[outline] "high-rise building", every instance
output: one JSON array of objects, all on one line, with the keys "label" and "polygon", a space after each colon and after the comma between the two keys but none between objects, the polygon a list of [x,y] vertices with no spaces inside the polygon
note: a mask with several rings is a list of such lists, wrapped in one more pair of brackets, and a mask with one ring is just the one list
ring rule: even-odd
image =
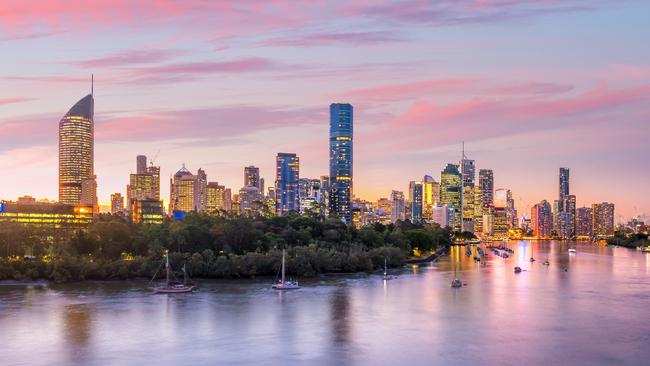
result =
[{"label": "high-rise building", "polygon": [[261,180],[260,179],[259,168],[254,166],[249,166],[244,168],[244,187],[251,186],[257,187],[262,194]]},{"label": "high-rise building", "polygon": [[449,227],[454,227],[455,223],[454,222],[455,215],[454,208],[448,205],[444,204],[437,204],[433,209],[433,217],[432,222],[439,224],[442,228]]},{"label": "high-rise building", "polygon": [[226,211],[233,211],[232,203],[233,201],[231,190],[230,188],[226,188],[224,191],[223,198],[223,209]]},{"label": "high-rise building", "polygon": [[494,182],[493,171],[488,169],[480,169],[479,172],[479,195],[482,206],[492,206],[494,202]]},{"label": "high-rise building", "polygon": [[298,182],[299,180],[299,157],[293,153],[278,153],[276,159],[276,178],[275,183],[276,205],[276,214],[281,216],[291,212],[298,212],[300,207],[299,202]]},{"label": "high-rise building", "polygon": [[423,186],[422,182],[416,181],[411,181],[409,184],[409,200],[411,204],[411,221],[414,223],[418,223],[422,221],[423,197]]},{"label": "high-rise building", "polygon": [[175,173],[173,177],[170,181],[170,214],[174,216],[174,212],[188,212],[192,211],[199,212],[204,212],[207,207],[207,176],[202,169],[198,169],[197,174],[194,175],[186,169],[184,165],[179,171]]},{"label": "high-rise building", "polygon": [[544,200],[539,203],[534,205],[531,209],[531,223],[534,236],[540,238],[549,238],[551,235],[553,223],[552,220],[552,215],[551,204]]},{"label": "high-rise building", "polygon": [[323,210],[323,215],[327,217],[329,214],[329,209],[330,205],[329,201],[330,193],[330,180],[329,176],[321,176],[320,178],[321,196],[320,194],[321,200],[321,206]]},{"label": "high-rise building", "polygon": [[110,198],[111,202],[111,214],[116,214],[124,211],[124,198],[120,192],[111,194]]},{"label": "high-rise building", "polygon": [[239,193],[239,207],[240,213],[249,216],[254,216],[260,213],[264,204],[263,197],[260,192],[258,187],[251,185],[240,188]]},{"label": "high-rise building", "polygon": [[559,194],[558,198],[561,202],[562,201],[570,194],[569,185],[569,168],[566,168],[562,167],[560,168],[559,169]]},{"label": "high-rise building", "polygon": [[448,205],[454,209],[454,224],[453,229],[459,232],[462,228],[461,221],[461,174],[458,169],[458,165],[452,164],[447,164],[446,168],[441,172],[440,195],[440,203]]},{"label": "high-rise building", "polygon": [[604,203],[597,203],[592,205],[593,221],[593,235],[599,238],[608,237],[614,235],[614,211],[615,207],[613,203],[602,202]]},{"label": "high-rise building", "polygon": [[422,188],[423,193],[422,206],[422,219],[427,222],[433,222],[433,209],[438,203],[440,199],[440,184],[432,177],[428,175],[425,175],[422,182],[423,187]]},{"label": "high-rise building", "polygon": [[136,173],[139,174],[145,174],[147,171],[147,157],[144,155],[139,155],[136,157],[137,163],[137,168]]},{"label": "high-rise building", "polygon": [[391,222],[394,223],[398,221],[405,221],[405,204],[404,193],[400,191],[393,190],[391,193]]},{"label": "high-rise building", "polygon": [[341,219],[348,224],[352,221],[351,203],[353,191],[353,107],[349,104],[335,103],[330,105],[329,147],[330,183],[330,214]]},{"label": "high-rise building", "polygon": [[59,122],[59,202],[66,204],[77,205],[82,204],[82,200],[92,203],[94,207],[93,211],[97,212],[96,178],[94,172],[94,99],[92,93],[77,102]]},{"label": "high-rise building", "polygon": [[214,213],[220,210],[224,210],[224,200],[225,186],[217,184],[219,182],[208,182],[206,189],[206,211],[209,213]]},{"label": "high-rise building", "polygon": [[462,211],[461,210],[462,225],[461,230],[463,231],[474,232],[474,198],[475,176],[475,161],[466,157],[463,149],[462,157],[460,164],[462,179],[461,197]]},{"label": "high-rise building", "polygon": [[589,207],[581,207],[576,210],[576,236],[582,238],[591,238],[593,235],[593,209]]},{"label": "high-rise building", "polygon": [[300,204],[300,212],[303,213],[309,210],[317,214],[324,213],[321,204],[322,201],[321,196],[322,193],[321,188],[321,179],[301,178],[299,180],[299,187],[298,191]]}]

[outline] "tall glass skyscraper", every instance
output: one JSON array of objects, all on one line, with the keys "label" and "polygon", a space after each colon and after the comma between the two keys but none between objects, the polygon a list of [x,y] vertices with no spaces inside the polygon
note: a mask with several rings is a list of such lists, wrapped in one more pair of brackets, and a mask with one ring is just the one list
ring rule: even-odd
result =
[{"label": "tall glass skyscraper", "polygon": [[409,198],[411,205],[411,221],[414,223],[418,223],[422,221],[423,203],[423,186],[422,182],[416,181],[411,181],[409,185]]},{"label": "tall glass skyscraper", "polygon": [[330,173],[330,214],[340,218],[349,224],[352,222],[352,213],[351,200],[353,188],[353,107],[349,104],[334,103],[330,105],[330,147],[329,151]]},{"label": "tall glass skyscraper", "polygon": [[275,183],[276,207],[276,213],[281,216],[293,211],[298,212],[300,207],[299,200],[299,159],[295,153],[278,153],[276,159],[276,179]]},{"label": "tall glass skyscraper", "polygon": [[[76,103],[59,122],[59,202],[76,205],[83,203],[96,205],[96,185],[94,171],[94,100],[93,95],[89,94]],[[90,202],[81,202],[85,200]]]},{"label": "tall glass skyscraper", "polygon": [[562,168],[562,166],[559,170],[559,200],[561,201],[565,199],[570,193],[569,186],[569,168]]},{"label": "tall glass skyscraper", "polygon": [[457,231],[461,230],[462,226],[460,210],[461,208],[461,173],[458,168],[458,165],[452,164],[448,164],[445,169],[441,172],[440,193],[440,200],[441,204],[445,204],[454,209],[454,218],[453,229]]}]

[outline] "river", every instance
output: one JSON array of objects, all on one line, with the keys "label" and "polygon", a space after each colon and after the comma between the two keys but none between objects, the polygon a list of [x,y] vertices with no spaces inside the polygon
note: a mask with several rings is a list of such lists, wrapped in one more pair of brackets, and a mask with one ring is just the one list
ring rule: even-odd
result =
[{"label": "river", "polygon": [[[380,274],[333,276],[301,281],[302,289],[282,293],[269,288],[271,279],[225,281],[201,281],[199,290],[192,294],[152,295],[145,281],[92,282],[60,285],[0,283],[0,365],[405,365],[650,365],[650,255],[628,249],[577,243],[577,254],[569,254],[567,245],[555,242],[519,242],[508,243],[515,252],[508,260],[492,255],[481,265],[464,255],[464,248],[457,248],[434,264],[395,270],[399,278],[384,283]],[[457,290],[449,286],[455,275],[468,285]],[[524,272],[513,274],[513,267],[521,266]],[[548,258],[550,266],[541,265]],[[530,263],[531,254],[538,260]]]}]

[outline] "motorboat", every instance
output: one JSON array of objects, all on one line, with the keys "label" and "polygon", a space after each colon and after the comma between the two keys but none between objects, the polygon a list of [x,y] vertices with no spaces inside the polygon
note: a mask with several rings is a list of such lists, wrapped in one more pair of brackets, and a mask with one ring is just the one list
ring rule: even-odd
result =
[{"label": "motorboat", "polygon": [[522,272],[522,271],[521,267],[517,266],[514,268],[514,273],[518,273]]},{"label": "motorboat", "polygon": [[285,277],[285,250],[283,249],[282,261],[281,268],[281,278],[276,284],[272,285],[272,288],[278,290],[291,290],[300,288],[298,281],[286,280]]},{"label": "motorboat", "polygon": [[569,248],[568,251],[570,253],[575,253],[577,252],[575,248]]},{"label": "motorboat", "polygon": [[531,264],[533,262],[535,262],[535,260],[532,256],[530,259]]},{"label": "motorboat", "polygon": [[550,263],[547,259],[543,264],[547,266],[551,265],[550,264]]},{"label": "motorboat", "polygon": [[451,283],[451,287],[456,288],[462,287],[463,285],[462,281],[457,278],[455,278]]}]

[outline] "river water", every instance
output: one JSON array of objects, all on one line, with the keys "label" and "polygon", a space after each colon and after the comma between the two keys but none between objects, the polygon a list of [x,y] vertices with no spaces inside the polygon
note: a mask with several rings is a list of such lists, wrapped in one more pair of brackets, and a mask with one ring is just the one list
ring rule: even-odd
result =
[{"label": "river water", "polygon": [[[650,255],[627,249],[578,243],[576,254],[568,254],[566,243],[521,241],[507,243],[516,252],[508,259],[492,256],[483,264],[475,264],[460,247],[434,264],[396,270],[397,279],[385,283],[379,274],[367,275],[329,276],[302,282],[303,289],[284,293],[270,290],[270,279],[227,281],[201,281],[198,292],[182,295],[152,295],[146,288],[146,281],[110,282],[56,285],[0,283],[0,365],[414,365],[650,365]],[[452,289],[449,282],[456,276],[466,282],[468,286]],[[520,266],[525,270],[518,274],[513,273],[514,266]],[[541,265],[546,258],[552,263],[548,267]],[[534,263],[528,262],[531,255],[538,260]]]}]

